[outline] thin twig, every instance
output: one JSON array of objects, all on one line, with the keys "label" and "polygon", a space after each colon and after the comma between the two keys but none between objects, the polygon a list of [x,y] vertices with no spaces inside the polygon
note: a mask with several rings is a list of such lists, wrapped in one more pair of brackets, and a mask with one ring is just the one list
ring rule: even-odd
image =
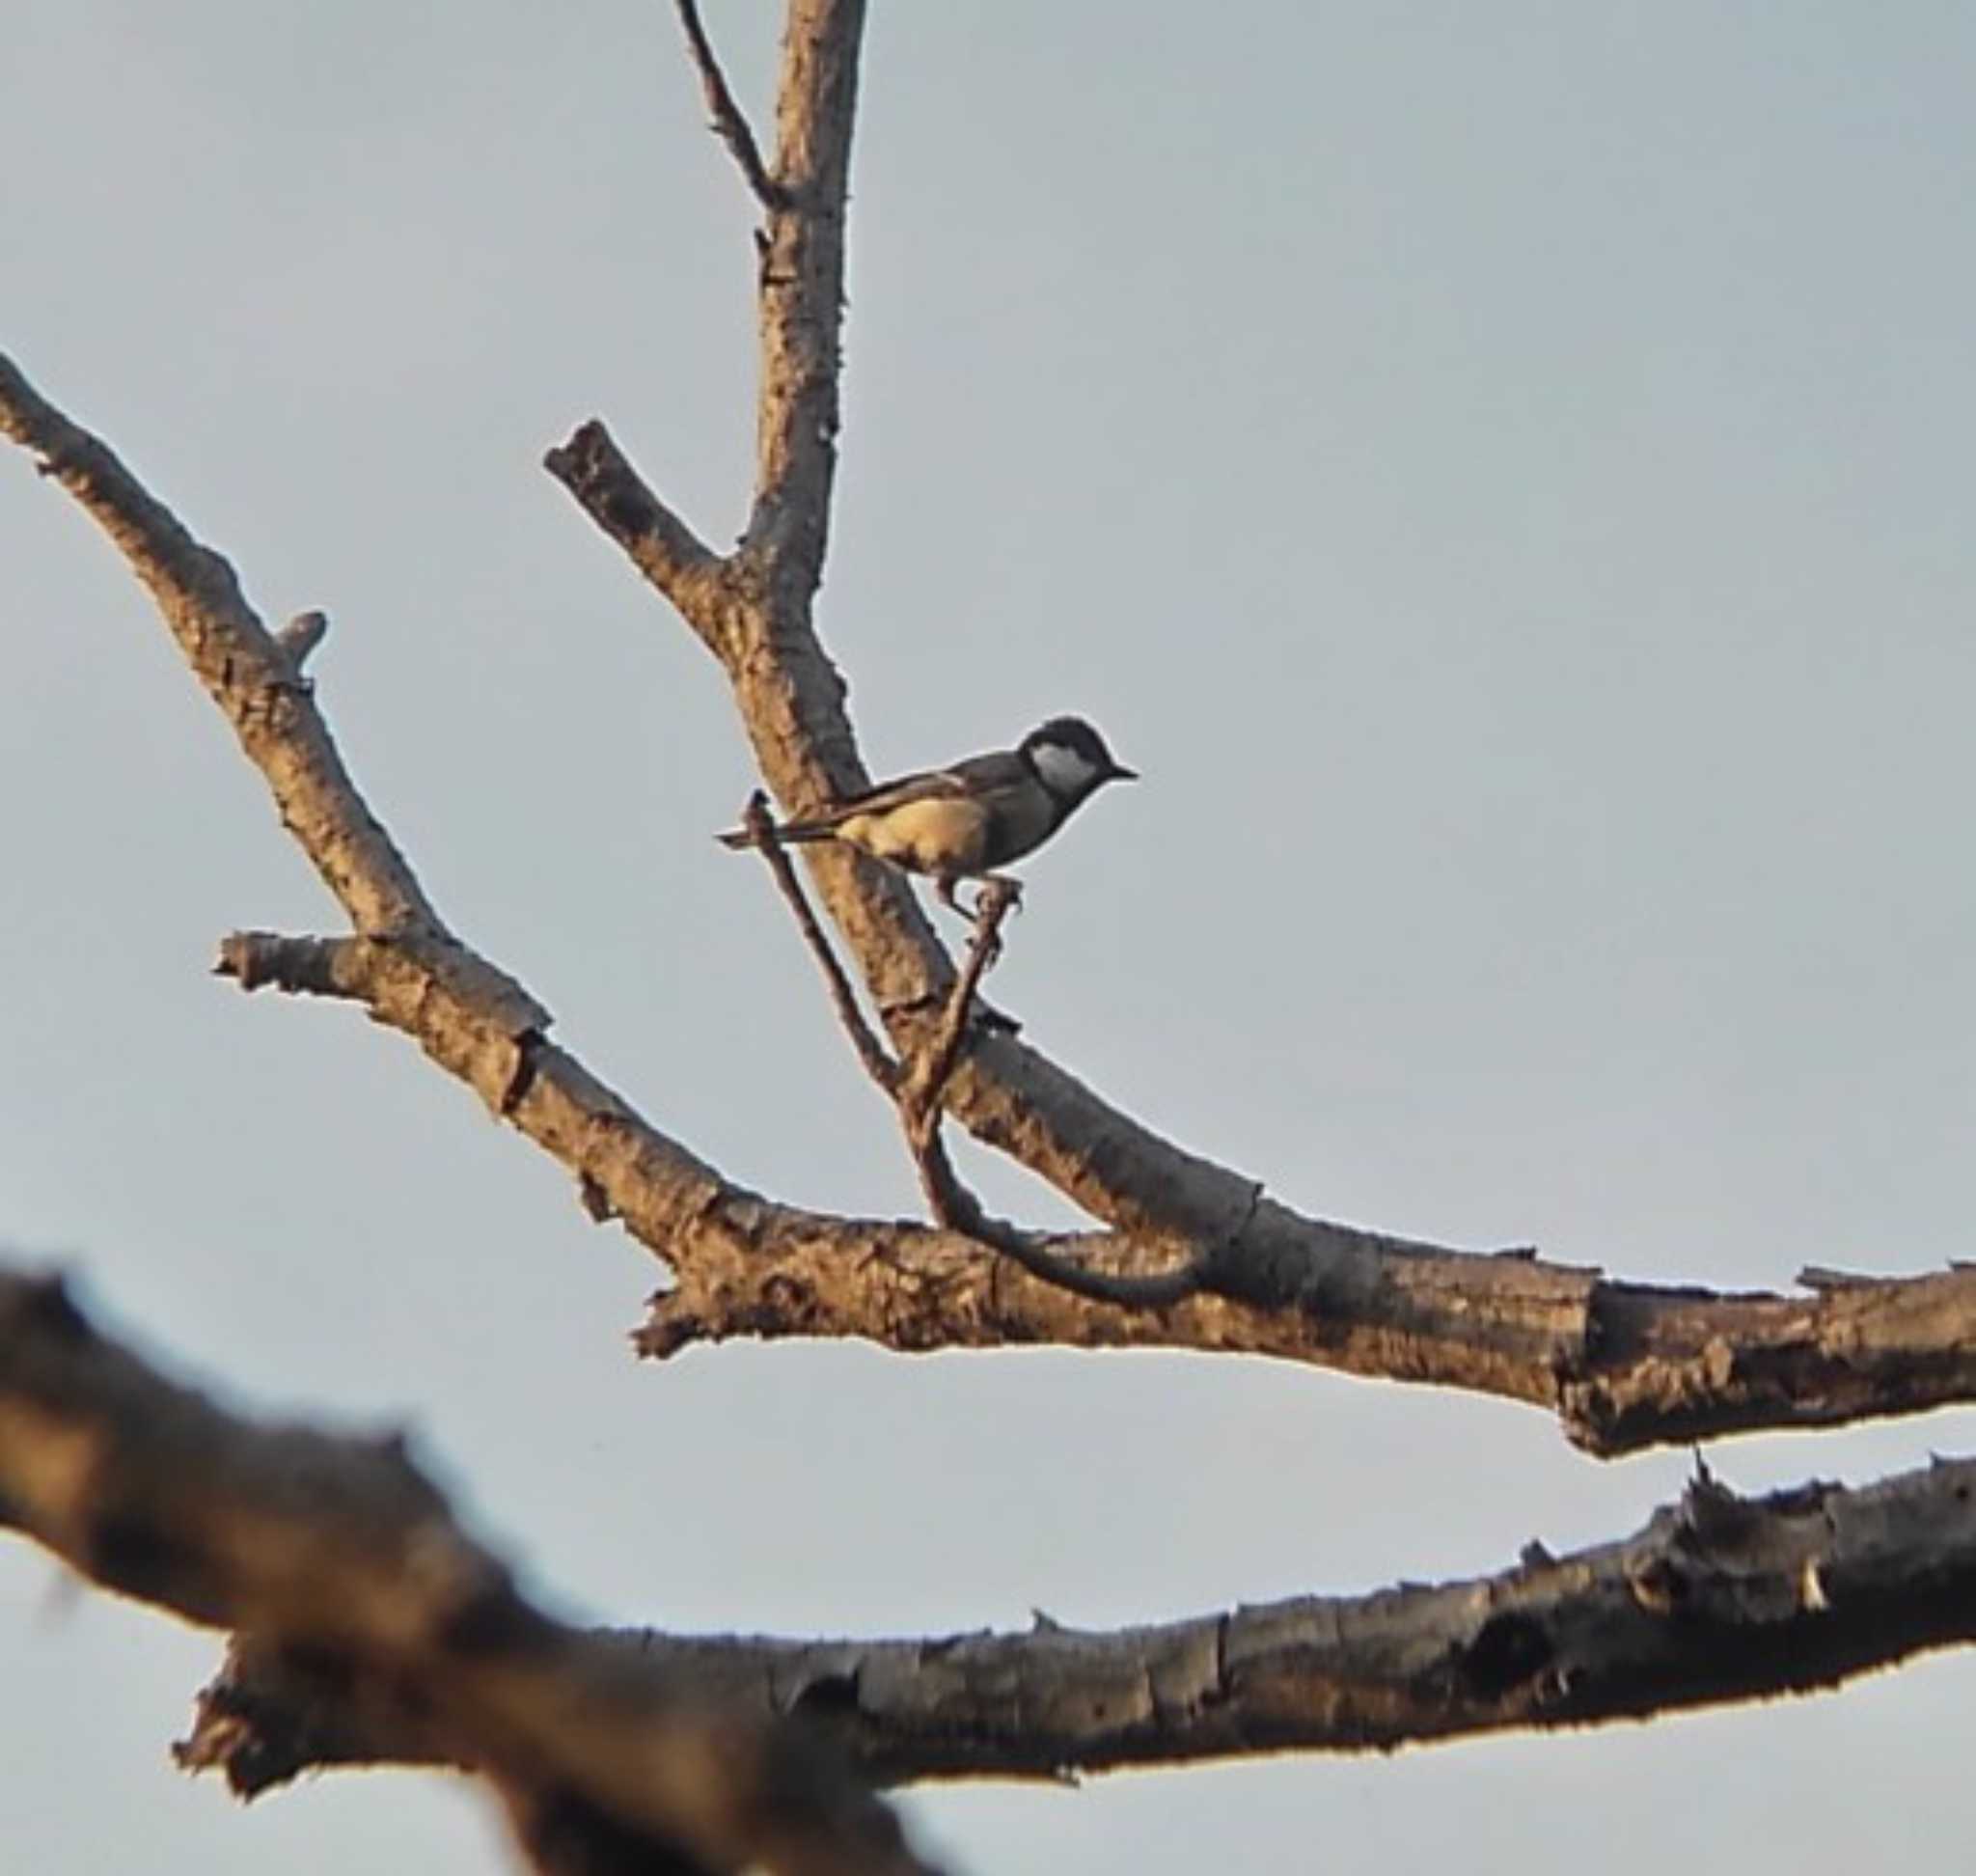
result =
[{"label": "thin twig", "polygon": [[675,0],[676,9],[700,78],[714,131],[728,148],[757,201],[767,212],[774,213],[791,207],[790,192],[769,176],[754,135],[727,84],[700,17],[697,0]]},{"label": "thin twig", "polygon": [[1020,902],[1020,887],[1011,880],[997,878],[986,883],[975,908],[975,929],[966,962],[950,992],[933,1043],[900,1092],[901,1112],[910,1137],[917,1138],[937,1128],[942,1100],[958,1063],[968,1032],[974,1000],[981,979],[1001,955],[1000,928],[1010,911]]},{"label": "thin twig", "polygon": [[1143,1276],[1107,1272],[1058,1258],[1044,1247],[1046,1242],[988,1213],[958,1174],[944,1145],[940,1124],[942,1098],[964,1049],[973,1000],[982,978],[1001,952],[1000,927],[1021,896],[1013,881],[990,880],[980,897],[970,953],[948,995],[941,1025],[930,1050],[910,1073],[887,1055],[864,1017],[841,965],[777,835],[764,793],[755,792],[742,818],[764,858],[828,983],[834,1006],[868,1074],[891,1094],[935,1223],[1014,1261],[1032,1275],[1084,1299],[1128,1308],[1166,1308],[1200,1290],[1208,1260],[1198,1255],[1171,1270]]},{"label": "thin twig", "polygon": [[818,921],[778,834],[764,792],[758,789],[752,794],[743,814],[743,822],[768,865],[777,885],[796,920],[803,937],[824,975],[836,1013],[849,1035],[861,1062],[871,1080],[896,1100],[904,1081],[903,1066],[890,1056],[864,1016],[853,988]]},{"label": "thin twig", "polygon": [[1086,1299],[1124,1307],[1158,1308],[1176,1303],[1198,1291],[1206,1261],[1196,1256],[1171,1270],[1145,1276],[1110,1273],[1060,1259],[1044,1248],[1044,1240],[988,1213],[955,1170],[944,1143],[941,1126],[943,1098],[963,1053],[977,985],[1001,954],[1000,926],[1021,899],[1018,884],[997,877],[987,882],[974,910],[975,927],[968,957],[949,996],[935,1041],[897,1096],[902,1125],[935,1221],[1013,1260],[1030,1274]]},{"label": "thin twig", "polygon": [[922,1139],[907,1137],[930,1209],[937,1224],[1010,1259],[1037,1279],[1084,1299],[1130,1309],[1160,1309],[1179,1303],[1200,1291],[1206,1261],[1197,1255],[1169,1270],[1144,1275],[1110,1272],[1063,1259],[1046,1248],[1048,1241],[988,1213],[955,1172],[937,1124],[938,1109],[933,1126]]}]

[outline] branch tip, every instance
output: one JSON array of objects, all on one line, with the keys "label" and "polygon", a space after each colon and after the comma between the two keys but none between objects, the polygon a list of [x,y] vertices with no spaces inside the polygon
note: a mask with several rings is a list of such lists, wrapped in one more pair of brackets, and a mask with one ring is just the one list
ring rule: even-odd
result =
[{"label": "branch tip", "polygon": [[725,143],[741,170],[749,188],[764,210],[774,215],[793,206],[791,193],[769,175],[752,129],[733,96],[700,19],[697,0],[675,0],[675,5],[702,88],[714,133]]}]

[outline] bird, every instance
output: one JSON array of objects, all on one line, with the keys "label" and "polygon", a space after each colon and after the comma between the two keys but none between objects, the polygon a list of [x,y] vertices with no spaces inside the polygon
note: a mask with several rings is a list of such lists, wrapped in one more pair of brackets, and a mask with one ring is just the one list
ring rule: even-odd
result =
[{"label": "bird", "polygon": [[[966,918],[975,916],[953,893],[957,882],[966,878],[1019,889],[1018,882],[1002,878],[996,870],[1025,857],[1052,837],[1084,802],[1107,783],[1139,779],[1137,772],[1115,761],[1097,730],[1078,716],[1058,716],[1031,731],[1011,750],[991,752],[891,781],[774,828],[778,841],[790,844],[834,840],[905,870],[933,877],[940,900]],[[731,850],[757,844],[753,830],[743,827],[715,837]]]}]

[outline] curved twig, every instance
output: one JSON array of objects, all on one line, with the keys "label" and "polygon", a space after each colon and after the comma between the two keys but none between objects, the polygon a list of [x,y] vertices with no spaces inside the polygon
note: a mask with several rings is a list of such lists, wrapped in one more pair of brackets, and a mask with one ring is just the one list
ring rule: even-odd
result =
[{"label": "curved twig", "polygon": [[1020,900],[1020,889],[1012,880],[998,878],[986,883],[974,911],[974,925],[966,961],[950,991],[939,1026],[900,1092],[901,1117],[910,1142],[917,1145],[937,1130],[946,1090],[960,1061],[971,1025],[978,1017],[974,1004],[981,979],[1001,955],[1001,926]]}]

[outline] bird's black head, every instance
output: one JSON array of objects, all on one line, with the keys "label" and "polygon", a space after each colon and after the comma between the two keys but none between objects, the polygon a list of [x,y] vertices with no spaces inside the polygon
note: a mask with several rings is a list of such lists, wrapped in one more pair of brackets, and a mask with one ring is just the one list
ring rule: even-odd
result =
[{"label": "bird's black head", "polygon": [[1052,793],[1066,801],[1079,801],[1109,781],[1138,779],[1137,772],[1116,762],[1096,729],[1078,717],[1065,716],[1049,720],[1024,737],[1019,751]]}]

